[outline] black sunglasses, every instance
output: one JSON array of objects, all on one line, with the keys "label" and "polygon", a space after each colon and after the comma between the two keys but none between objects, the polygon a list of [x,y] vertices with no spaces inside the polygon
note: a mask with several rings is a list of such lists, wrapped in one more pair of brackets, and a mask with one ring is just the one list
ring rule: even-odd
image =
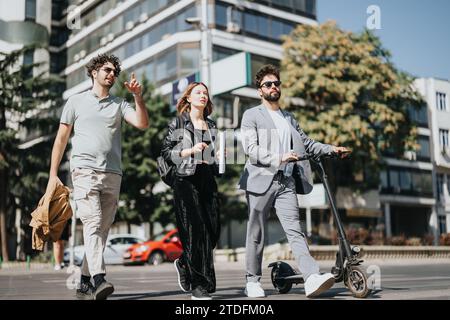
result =
[{"label": "black sunglasses", "polygon": [[112,68],[106,67],[105,68],[101,68],[101,70],[105,71],[107,74],[111,73],[112,70],[114,72],[114,76],[117,77],[119,74],[117,70]]},{"label": "black sunglasses", "polygon": [[267,81],[263,83],[262,83],[260,87],[264,87],[263,86],[267,88],[271,88],[273,83],[276,87],[279,87],[280,86],[282,82],[277,80],[278,81]]}]

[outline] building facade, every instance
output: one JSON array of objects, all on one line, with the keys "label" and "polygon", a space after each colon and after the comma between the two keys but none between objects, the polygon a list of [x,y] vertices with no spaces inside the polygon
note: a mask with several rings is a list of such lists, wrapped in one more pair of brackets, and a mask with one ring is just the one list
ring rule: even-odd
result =
[{"label": "building facade", "polygon": [[450,89],[450,81],[448,80],[429,78],[421,78],[416,80],[415,84],[423,96],[427,103],[429,116],[431,147],[431,153],[433,168],[433,180],[435,192],[436,206],[436,219],[435,224],[439,234],[450,233],[450,139],[449,135],[450,129],[450,107],[449,103]]}]

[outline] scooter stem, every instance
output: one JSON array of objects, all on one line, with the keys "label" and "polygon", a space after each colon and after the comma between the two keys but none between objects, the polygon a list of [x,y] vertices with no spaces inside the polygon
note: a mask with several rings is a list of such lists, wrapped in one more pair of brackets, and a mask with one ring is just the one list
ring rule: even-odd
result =
[{"label": "scooter stem", "polygon": [[337,226],[340,244],[338,245],[343,245],[345,253],[348,258],[352,258],[352,252],[349,244],[343,227],[338,214],[334,198],[331,193],[327,178],[327,175],[324,169],[321,158],[317,162],[320,168],[322,181],[324,185],[330,204],[335,222]]}]

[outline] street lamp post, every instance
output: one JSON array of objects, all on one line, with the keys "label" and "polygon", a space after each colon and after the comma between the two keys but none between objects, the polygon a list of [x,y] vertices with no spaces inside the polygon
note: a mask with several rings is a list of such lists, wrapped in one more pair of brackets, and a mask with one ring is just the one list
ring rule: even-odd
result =
[{"label": "street lamp post", "polygon": [[209,91],[211,92],[210,66],[211,62],[211,44],[209,32],[208,21],[208,0],[201,0],[201,18],[197,17],[188,18],[184,21],[195,26],[201,31],[201,44],[200,67],[200,73],[201,81],[209,87]]}]

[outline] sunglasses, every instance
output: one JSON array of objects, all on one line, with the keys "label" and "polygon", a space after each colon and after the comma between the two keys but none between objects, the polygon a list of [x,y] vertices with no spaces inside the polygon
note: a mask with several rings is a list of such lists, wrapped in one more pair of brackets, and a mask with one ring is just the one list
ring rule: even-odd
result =
[{"label": "sunglasses", "polygon": [[112,71],[114,72],[114,76],[117,77],[119,73],[118,74],[117,70],[107,67],[103,68],[100,69],[104,71],[108,74],[112,72]]},{"label": "sunglasses", "polygon": [[277,80],[278,81],[267,81],[263,83],[262,83],[260,87],[262,87],[271,88],[273,83],[273,85],[277,86],[275,87],[279,87],[280,86],[282,82]]}]

